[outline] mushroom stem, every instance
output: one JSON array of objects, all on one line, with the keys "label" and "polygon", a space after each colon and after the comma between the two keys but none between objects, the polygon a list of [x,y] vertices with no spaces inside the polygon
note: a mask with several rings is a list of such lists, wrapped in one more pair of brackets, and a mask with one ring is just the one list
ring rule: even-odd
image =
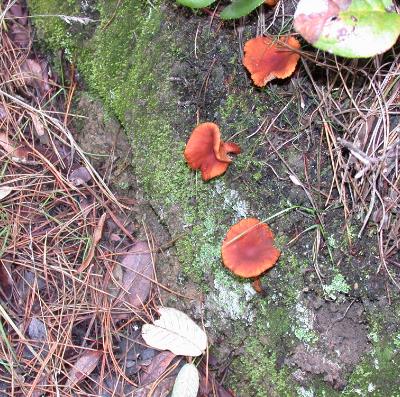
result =
[{"label": "mushroom stem", "polygon": [[261,277],[256,277],[253,281],[251,285],[252,285],[253,289],[258,293],[262,293],[262,284],[260,278]]}]

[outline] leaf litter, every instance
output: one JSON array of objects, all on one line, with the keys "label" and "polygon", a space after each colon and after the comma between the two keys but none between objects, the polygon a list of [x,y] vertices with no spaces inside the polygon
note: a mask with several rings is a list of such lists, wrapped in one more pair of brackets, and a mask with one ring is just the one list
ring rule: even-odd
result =
[{"label": "leaf litter", "polygon": [[163,307],[159,309],[160,314],[160,318],[152,324],[145,324],[142,328],[142,336],[146,343],[151,346],[161,350],[169,350],[177,355],[192,356],[199,356],[205,353],[207,346],[207,335],[193,320],[184,313],[174,308]]},{"label": "leaf litter", "polygon": [[[163,313],[158,288],[163,286],[157,283],[155,271],[157,248],[145,232],[138,229],[138,223],[127,215],[135,204],[122,205],[91,164],[75,141],[71,114],[67,111],[77,82],[73,66],[66,64],[65,69],[70,71],[62,91],[48,64],[31,50],[32,31],[26,8],[20,0],[7,7],[5,23],[0,29],[3,50],[0,54],[5,73],[0,76],[2,87],[0,91],[0,156],[2,163],[0,194],[0,292],[6,315],[3,322],[4,333],[0,337],[4,343],[0,357],[3,361],[17,363],[1,373],[0,394],[36,397],[55,394],[61,388],[72,395],[89,395],[110,396],[130,393],[134,396],[164,397],[171,392],[178,372],[186,361],[172,352],[146,345],[140,334],[141,325],[152,323],[155,312]],[[177,337],[195,345],[196,351],[179,350],[178,354],[199,355],[206,351],[207,338],[203,330],[182,312],[166,308],[179,319],[175,332]],[[182,334],[182,327],[189,331],[188,335]]]},{"label": "leaf litter", "polygon": [[152,281],[154,278],[153,264],[149,246],[146,241],[138,241],[133,246],[128,253],[123,259],[121,263],[122,271],[122,289],[127,292],[124,295],[133,307],[141,307],[144,302],[148,299],[150,292]]}]

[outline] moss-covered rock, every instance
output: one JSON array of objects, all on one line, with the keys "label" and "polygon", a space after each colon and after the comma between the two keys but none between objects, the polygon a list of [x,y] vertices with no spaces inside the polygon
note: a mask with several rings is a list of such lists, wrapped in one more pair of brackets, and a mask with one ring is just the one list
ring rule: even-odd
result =
[{"label": "moss-covered rock", "polygon": [[[321,308],[310,303],[307,294],[328,299],[320,282],[321,273],[326,276],[326,285],[334,285],[342,274],[332,267],[332,259],[327,250],[321,254],[319,263],[312,260],[316,243],[310,233],[303,234],[300,245],[284,249],[279,265],[264,277],[266,295],[256,296],[247,282],[235,278],[222,267],[220,260],[220,246],[227,229],[233,223],[246,216],[255,216],[265,219],[295,203],[303,206],[311,206],[304,192],[286,179],[286,169],[278,159],[267,158],[264,133],[271,117],[284,107],[279,124],[283,132],[293,124],[301,125],[304,110],[291,98],[296,96],[295,86],[288,83],[273,85],[263,91],[255,90],[239,64],[240,54],[236,37],[230,26],[224,27],[176,6],[173,1],[97,1],[29,0],[33,15],[62,14],[89,16],[99,20],[86,31],[67,24],[58,17],[34,18],[35,24],[50,51],[62,49],[75,61],[91,93],[101,98],[109,114],[117,118],[127,133],[133,149],[132,166],[143,192],[176,242],[176,251],[182,267],[181,280],[187,278],[197,283],[204,292],[206,324],[215,342],[216,355],[232,351],[234,359],[227,379],[239,396],[275,396],[314,395],[319,377],[304,373],[301,380],[291,375],[300,370],[288,364],[290,355],[299,344],[322,350],[327,348],[327,343],[314,328],[313,322],[301,318],[310,311],[311,318]],[[182,154],[188,135],[198,120],[218,122],[225,140],[231,135],[244,149],[222,178],[205,183],[186,166]],[[282,248],[304,230],[321,231],[312,208],[301,212],[287,212],[285,216],[275,220],[273,227],[277,232],[278,245]],[[303,172],[303,152],[308,144],[297,141],[298,147],[286,144],[285,159],[300,176]],[[346,301],[345,295],[353,292],[343,278],[341,283],[350,289],[334,291],[340,311]],[[321,395],[332,396],[335,392],[328,383],[320,382]],[[326,234],[342,238],[340,230],[328,222]],[[255,21],[251,21],[244,35],[250,36],[255,29]],[[354,366],[347,366],[343,377],[347,379]],[[329,176],[329,160],[322,170]],[[290,142],[296,139],[296,135],[284,138]],[[354,377],[363,371],[357,367]],[[356,384],[351,376],[350,387]],[[336,353],[328,352],[333,360]]]}]

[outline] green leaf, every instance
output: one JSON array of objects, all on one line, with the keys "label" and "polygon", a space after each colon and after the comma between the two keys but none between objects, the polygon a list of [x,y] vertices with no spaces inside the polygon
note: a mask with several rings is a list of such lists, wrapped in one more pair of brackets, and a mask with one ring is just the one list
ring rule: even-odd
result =
[{"label": "green leaf", "polygon": [[[354,58],[367,58],[385,52],[394,45],[400,33],[400,15],[390,11],[392,4],[390,0],[353,0],[347,8],[338,9],[336,13],[331,12],[339,1],[327,0],[330,5],[330,11],[324,10],[322,6],[315,10],[315,0],[300,0],[295,16],[295,29],[315,47],[343,57]],[[320,31],[313,30],[313,25]]]},{"label": "green leaf", "polygon": [[187,7],[194,8],[201,8],[206,7],[216,1],[214,0],[176,0],[177,2],[178,3]]},{"label": "green leaf", "polygon": [[252,11],[259,6],[264,3],[264,0],[232,0],[232,3],[223,10],[220,15],[221,19],[234,19],[239,18],[248,14]]}]

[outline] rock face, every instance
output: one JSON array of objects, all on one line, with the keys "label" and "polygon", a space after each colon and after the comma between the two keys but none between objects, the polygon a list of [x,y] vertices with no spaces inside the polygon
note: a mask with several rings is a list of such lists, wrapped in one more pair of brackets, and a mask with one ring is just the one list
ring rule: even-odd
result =
[{"label": "rock face", "polygon": [[[175,249],[167,254],[180,260],[171,262],[160,257],[158,263],[159,279],[173,289],[203,295],[204,305],[187,303],[185,307],[193,316],[204,317],[220,368],[229,367],[225,381],[236,390],[238,396],[353,396],[355,391],[364,396],[373,388],[375,396],[390,396],[400,388],[398,379],[400,338],[397,299],[393,295],[389,306],[383,277],[375,276],[376,258],[367,239],[352,247],[357,256],[349,256],[341,209],[330,209],[323,212],[325,243],[313,232],[318,229],[317,221],[307,213],[288,211],[271,224],[282,252],[278,265],[263,278],[264,294],[255,295],[248,283],[237,279],[221,267],[220,246],[227,230],[234,223],[247,216],[265,219],[295,204],[313,208],[301,188],[288,180],[286,167],[276,155],[277,150],[296,175],[304,181],[316,181],[319,190],[329,192],[331,181],[330,161],[320,144],[320,123],[312,118],[316,107],[311,86],[301,73],[289,81],[270,85],[262,91],[255,89],[241,65],[241,43],[234,26],[178,6],[173,1],[99,1],[29,0],[32,14],[87,16],[99,21],[88,26],[68,25],[58,18],[34,19],[40,37],[55,58],[61,48],[69,59],[76,61],[80,76],[90,94],[102,102],[108,118],[114,117],[124,129],[131,147],[133,172],[143,195],[150,204],[175,245]],[[243,150],[222,177],[206,183],[184,163],[183,151],[190,132],[199,121],[212,121],[220,126],[223,140],[234,137]],[[242,27],[244,36],[250,38],[256,34],[257,18],[255,14]],[[326,201],[307,185],[322,211]],[[128,145],[122,139],[117,146],[117,152]],[[183,306],[170,297],[169,306]],[[286,245],[291,239],[300,237],[295,244]],[[85,130],[84,122],[80,127],[82,135]],[[100,117],[89,112],[88,117]],[[279,118],[270,125],[279,112]]]}]

